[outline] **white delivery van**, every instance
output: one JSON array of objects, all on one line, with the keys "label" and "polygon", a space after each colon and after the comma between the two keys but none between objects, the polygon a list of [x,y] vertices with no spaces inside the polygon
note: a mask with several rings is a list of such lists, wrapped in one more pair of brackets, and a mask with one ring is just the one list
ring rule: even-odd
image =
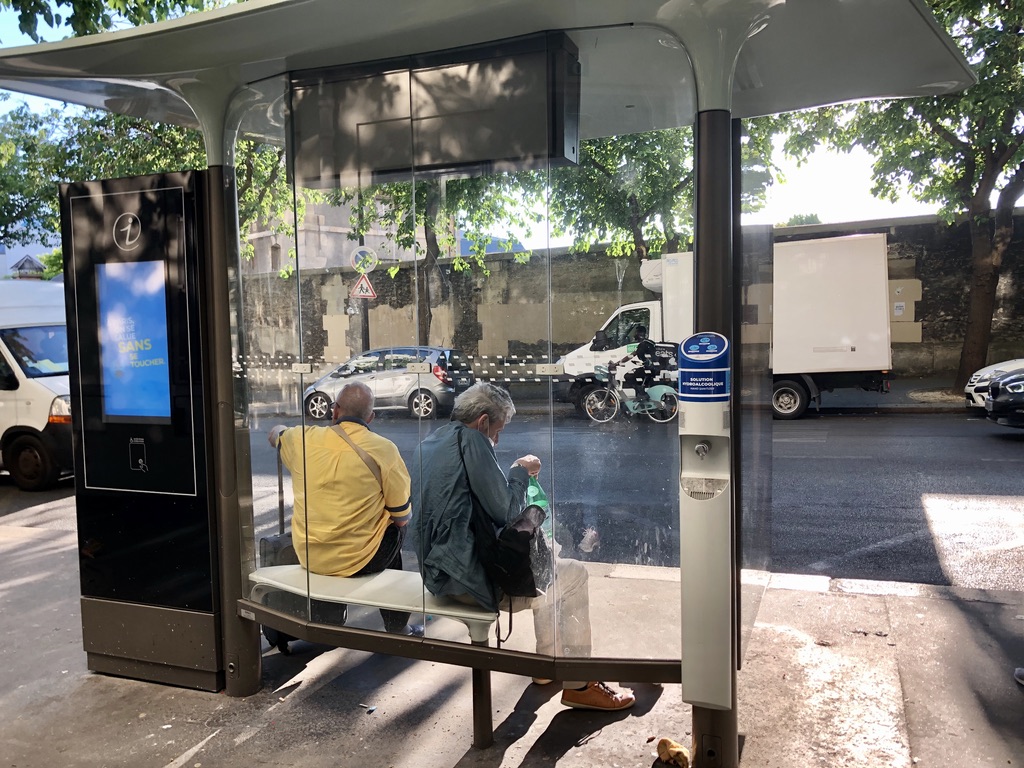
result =
[{"label": "white delivery van", "polygon": [[73,472],[72,430],[69,390],[68,355],[63,283],[35,280],[0,280],[0,457],[3,467],[22,490],[41,490],[53,486],[61,476]]},{"label": "white delivery van", "polygon": [[[771,349],[773,384],[772,412],[777,419],[798,419],[812,401],[820,406],[821,394],[841,387],[887,392],[891,362],[887,241],[885,234],[861,234],[775,243]],[[569,352],[559,360],[565,374],[556,385],[556,397],[574,403],[579,411],[587,393],[601,385],[594,378],[595,365],[629,355],[637,346],[633,333],[637,325],[645,325],[663,360],[660,374],[664,383],[675,383],[678,375],[674,362],[679,342],[694,332],[694,254],[685,252],[642,263],[640,272],[643,285],[662,298],[620,306],[604,323],[591,342]]]}]

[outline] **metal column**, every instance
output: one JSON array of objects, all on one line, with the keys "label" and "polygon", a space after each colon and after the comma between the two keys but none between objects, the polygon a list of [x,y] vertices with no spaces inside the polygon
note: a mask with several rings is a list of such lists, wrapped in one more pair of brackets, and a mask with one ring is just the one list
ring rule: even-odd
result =
[{"label": "metal column", "polygon": [[[732,338],[732,290],[734,217],[739,212],[734,210],[733,125],[730,112],[724,109],[698,112],[695,129],[696,179],[695,200],[695,329],[719,333],[728,338]],[[692,708],[693,768],[739,768],[738,723],[736,701],[736,649],[734,640],[732,674],[732,707],[726,710],[697,706]],[[732,604],[734,629],[736,625],[736,595],[734,586]],[[736,512],[733,508],[732,515],[735,522]]]},{"label": "metal column", "polygon": [[221,615],[226,693],[231,696],[248,696],[258,691],[262,684],[259,626],[256,622],[241,618],[235,607],[237,599],[243,595],[243,552],[238,483],[240,470],[250,477],[247,430],[242,429],[237,450],[231,357],[230,303],[228,285],[227,233],[235,230],[227,226],[226,177],[223,166],[213,166],[207,171],[204,197],[208,261],[206,300],[210,334],[208,350],[211,382],[207,392],[213,417],[212,427],[214,498],[218,535]]}]

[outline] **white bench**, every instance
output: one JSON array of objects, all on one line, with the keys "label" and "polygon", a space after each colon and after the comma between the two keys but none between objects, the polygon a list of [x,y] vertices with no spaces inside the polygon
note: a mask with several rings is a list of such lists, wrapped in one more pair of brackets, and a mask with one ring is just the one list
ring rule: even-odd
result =
[{"label": "white bench", "polygon": [[468,605],[443,597],[434,596],[425,590],[419,573],[412,571],[385,570],[379,573],[366,576],[340,577],[309,573],[300,565],[278,565],[258,568],[249,575],[252,586],[250,599],[261,604],[266,593],[280,590],[319,601],[358,605],[412,613],[421,613],[453,619],[462,622],[468,629],[473,644],[484,645],[488,643],[491,626],[497,619],[497,614],[476,605]]}]

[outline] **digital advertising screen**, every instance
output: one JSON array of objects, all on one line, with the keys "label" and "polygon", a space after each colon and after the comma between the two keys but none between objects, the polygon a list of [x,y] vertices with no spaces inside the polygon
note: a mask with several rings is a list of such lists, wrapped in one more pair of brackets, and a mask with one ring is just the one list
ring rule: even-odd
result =
[{"label": "digital advertising screen", "polygon": [[107,422],[171,423],[171,409],[165,265],[162,260],[97,263],[96,268],[103,418]]}]

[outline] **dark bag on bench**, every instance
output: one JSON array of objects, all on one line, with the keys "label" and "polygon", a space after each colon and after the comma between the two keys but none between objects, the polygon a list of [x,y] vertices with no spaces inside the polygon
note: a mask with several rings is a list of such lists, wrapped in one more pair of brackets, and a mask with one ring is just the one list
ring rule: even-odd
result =
[{"label": "dark bag on bench", "polygon": [[518,517],[496,534],[492,524],[478,503],[474,499],[474,512],[471,522],[477,553],[490,581],[499,587],[506,596],[536,597],[542,595],[551,584],[551,556],[540,528],[546,517],[546,511],[535,505],[530,505]]}]

